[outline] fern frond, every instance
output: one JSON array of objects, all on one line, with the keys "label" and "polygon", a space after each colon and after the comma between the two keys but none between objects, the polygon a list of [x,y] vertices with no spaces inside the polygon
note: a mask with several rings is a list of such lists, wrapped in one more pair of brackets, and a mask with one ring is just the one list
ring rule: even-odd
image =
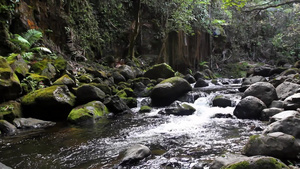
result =
[{"label": "fern frond", "polygon": [[51,54],[52,53],[51,50],[45,47],[35,47],[30,50],[31,51],[41,51]]},{"label": "fern frond", "polygon": [[33,44],[34,43],[41,39],[43,35],[42,32],[39,31],[34,29],[32,29],[28,30],[23,36],[25,40],[26,39],[30,44],[31,47]]},{"label": "fern frond", "polygon": [[34,57],[34,53],[30,52],[26,52],[26,53],[21,54],[22,58],[25,60],[29,61],[33,59]]},{"label": "fern frond", "polygon": [[28,43],[28,40],[17,34],[14,34],[14,38],[10,39],[10,41],[16,45],[17,45],[23,50],[27,50],[29,49],[31,45],[29,41]]}]

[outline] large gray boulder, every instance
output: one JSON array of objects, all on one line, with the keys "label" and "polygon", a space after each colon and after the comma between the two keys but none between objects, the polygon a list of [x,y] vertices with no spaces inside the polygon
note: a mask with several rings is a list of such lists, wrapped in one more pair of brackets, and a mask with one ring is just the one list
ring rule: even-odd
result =
[{"label": "large gray boulder", "polygon": [[149,156],[151,153],[150,149],[146,146],[140,144],[136,144],[126,150],[125,155],[120,165],[125,166],[123,165],[128,165],[133,164]]},{"label": "large gray boulder", "polygon": [[242,154],[249,156],[260,155],[272,156],[277,158],[284,159],[298,159],[299,154],[300,150],[300,140],[295,138],[294,136],[290,135],[280,132],[273,132],[275,133],[270,133],[263,135],[257,135],[251,136],[249,140],[245,146],[242,152]]},{"label": "large gray boulder", "polygon": [[119,67],[118,66],[118,70],[123,77],[128,80],[128,79],[132,79],[136,77],[135,73],[133,68],[127,65],[123,65]]},{"label": "large gray boulder", "polygon": [[168,64],[164,63],[160,64],[155,65],[145,72],[144,76],[149,78],[152,79],[164,78],[164,79],[168,78],[173,77],[175,72]]},{"label": "large gray boulder", "polygon": [[300,108],[300,93],[295,93],[297,94],[294,94],[286,98],[283,103],[284,103],[283,107],[285,108],[283,109],[290,110],[298,110],[296,109]]},{"label": "large gray boulder", "polygon": [[275,158],[267,156],[255,156],[249,157],[241,155],[234,155],[228,154],[230,155],[224,155],[226,156],[216,158],[210,167],[210,169],[290,169],[286,165],[279,160]]},{"label": "large gray boulder", "polygon": [[267,126],[267,127],[263,132],[263,134],[266,134],[274,132],[282,132],[293,136],[300,139],[300,114],[298,113],[294,116],[288,116],[285,118],[281,120],[275,122]]},{"label": "large gray boulder", "polygon": [[76,100],[78,104],[84,104],[89,102],[98,100],[99,101],[103,101],[105,97],[105,93],[100,89],[92,85],[87,84],[79,87],[76,93],[77,98]]},{"label": "large gray boulder", "polygon": [[253,96],[248,96],[244,98],[238,103],[238,104],[234,110],[234,112],[233,112],[236,117],[242,119],[258,119],[262,116],[261,115],[262,110],[266,108],[266,106],[264,102],[263,102],[259,99]]},{"label": "large gray boulder", "polygon": [[242,84],[240,89],[239,87],[239,91],[241,92],[244,92],[249,86],[257,82],[266,82],[266,78],[262,76],[254,76],[250,77],[244,78]]},{"label": "large gray boulder", "polygon": [[258,98],[263,101],[266,105],[266,106],[270,105],[273,100],[277,99],[277,95],[275,87],[271,84],[267,82],[259,82],[252,84],[244,93],[242,97],[243,98],[244,98],[248,96],[253,96]]},{"label": "large gray boulder", "polygon": [[21,100],[21,104],[23,109],[23,113],[24,117],[30,117],[44,120],[57,121],[62,120],[66,120],[67,117],[72,108],[75,104],[75,97],[69,90],[67,86],[51,86],[51,87],[40,89],[30,93],[24,96]]},{"label": "large gray boulder", "polygon": [[287,98],[287,97],[292,95],[300,91],[300,85],[295,83],[288,82],[284,82],[282,83],[278,86],[276,87],[276,91],[279,99],[283,100]]},{"label": "large gray boulder", "polygon": [[150,95],[150,96],[152,100],[152,105],[155,106],[167,106],[169,105],[181,96],[192,90],[192,88],[190,84],[184,79],[179,77],[174,77],[164,80],[155,86],[152,91]]}]

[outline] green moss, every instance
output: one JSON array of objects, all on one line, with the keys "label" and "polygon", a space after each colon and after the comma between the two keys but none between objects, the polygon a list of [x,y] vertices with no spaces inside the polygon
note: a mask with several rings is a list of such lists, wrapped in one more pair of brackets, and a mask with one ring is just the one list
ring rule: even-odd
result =
[{"label": "green moss", "polygon": [[55,67],[58,71],[62,73],[66,68],[67,66],[67,62],[63,57],[59,57],[53,61]]},{"label": "green moss", "polygon": [[98,101],[93,101],[81,106],[79,106],[73,109],[68,116],[68,121],[74,123],[80,123],[89,120],[94,120],[103,117],[109,113],[109,112],[106,106],[102,103]]},{"label": "green moss", "polygon": [[180,77],[171,77],[173,78],[169,78],[162,81],[161,83],[169,83],[173,84],[177,82],[176,81],[183,79]]},{"label": "green moss", "polygon": [[151,111],[153,109],[151,107],[147,106],[142,106],[139,111],[143,113],[146,113]]},{"label": "green moss", "polygon": [[127,97],[127,95],[125,91],[123,90],[121,90],[117,92],[116,95],[117,95],[121,98],[123,98]]},{"label": "green moss", "polygon": [[224,168],[222,166],[222,169],[250,169],[250,163],[246,161],[244,161],[234,164],[228,166]]},{"label": "green moss", "polygon": [[263,158],[258,160],[253,164],[253,168],[256,169],[276,169],[289,168],[286,165],[280,162],[274,158],[270,157],[268,158]]}]

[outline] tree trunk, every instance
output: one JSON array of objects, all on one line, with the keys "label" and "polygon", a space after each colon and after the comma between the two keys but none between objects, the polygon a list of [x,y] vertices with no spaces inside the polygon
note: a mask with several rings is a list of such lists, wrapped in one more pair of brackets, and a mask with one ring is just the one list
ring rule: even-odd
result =
[{"label": "tree trunk", "polygon": [[128,53],[129,57],[132,59],[134,58],[135,50],[134,48],[138,34],[139,34],[140,18],[141,2],[140,0],[133,0],[133,4],[135,21],[133,22],[131,30],[130,41]]}]

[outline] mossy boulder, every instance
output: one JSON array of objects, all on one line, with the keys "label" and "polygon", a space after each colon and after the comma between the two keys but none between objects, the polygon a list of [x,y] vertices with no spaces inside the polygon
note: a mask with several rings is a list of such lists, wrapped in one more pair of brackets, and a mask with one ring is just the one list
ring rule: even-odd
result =
[{"label": "mossy boulder", "polygon": [[21,104],[18,102],[14,101],[11,101],[7,102],[0,104],[0,119],[3,119],[9,121],[11,124],[15,118],[19,118],[22,117]]},{"label": "mossy boulder", "polygon": [[62,57],[58,57],[58,58],[52,61],[52,62],[56,69],[59,74],[62,75],[65,71],[67,67],[67,61]]},{"label": "mossy boulder", "polygon": [[152,108],[148,106],[145,105],[141,107],[139,111],[139,112],[143,113],[147,113],[151,112]]},{"label": "mossy boulder", "polygon": [[55,67],[51,61],[52,60],[45,59],[44,60],[33,63],[31,67],[31,71],[35,72],[37,74],[48,77],[50,79],[54,79],[56,77],[57,73],[57,71]]},{"label": "mossy boulder", "polygon": [[164,80],[158,84],[153,88],[151,93],[150,96],[152,100],[152,105],[155,106],[167,106],[169,105],[181,96],[192,90],[192,88],[190,84],[184,79],[180,77],[174,77]]},{"label": "mossy boulder", "polygon": [[39,75],[38,74],[30,73],[31,74],[27,74],[27,76],[21,81],[21,85],[23,90],[23,94],[26,94],[32,91],[39,89],[44,88],[51,85],[51,82],[48,77]]},{"label": "mossy boulder", "polygon": [[145,72],[144,77],[150,78],[151,79],[155,79],[162,78],[166,79],[174,76],[175,72],[172,68],[172,67],[165,63],[161,63],[163,64],[159,64],[155,65]]},{"label": "mossy boulder", "polygon": [[92,85],[102,90],[105,94],[110,95],[112,94],[112,88],[108,85],[104,83],[99,84],[101,83],[90,83],[90,85]]},{"label": "mossy boulder", "polygon": [[129,79],[134,79],[136,76],[135,72],[133,68],[127,65],[123,65],[119,67],[118,66],[118,71],[119,71],[121,75],[123,75],[124,78],[128,80]]},{"label": "mossy boulder", "polygon": [[102,102],[98,101],[93,101],[83,105],[79,106],[73,109],[72,110],[68,116],[67,120],[71,123],[76,124],[89,123],[93,123],[101,118],[105,118],[107,116],[109,112],[107,108]]},{"label": "mossy boulder", "polygon": [[100,89],[92,85],[86,84],[79,87],[76,92],[77,100],[77,104],[84,104],[89,102],[98,100],[99,101],[103,101],[105,97],[105,93]]},{"label": "mossy boulder", "polygon": [[79,76],[78,81],[84,83],[91,83],[93,80],[93,76],[90,74],[83,74]]},{"label": "mossy boulder", "polygon": [[68,87],[72,87],[76,86],[76,82],[68,75],[66,74],[64,75],[58,79],[52,84],[55,85],[67,85]]},{"label": "mossy boulder", "polygon": [[174,115],[178,116],[191,115],[197,110],[192,106],[185,103],[177,102],[177,101],[175,102],[169,107],[165,109],[165,113],[169,115],[171,114]]},{"label": "mossy boulder", "polygon": [[1,92],[0,98],[0,102],[7,100],[11,100],[15,99],[20,96],[22,90],[21,87],[20,82],[17,76],[13,71],[4,57],[0,57],[0,94]]},{"label": "mossy boulder", "polygon": [[51,86],[51,87],[40,89],[32,92],[24,96],[21,100],[21,104],[23,109],[23,113],[25,117],[31,117],[44,120],[54,120],[52,121],[66,120],[69,113],[72,108],[75,104],[75,96],[69,91],[67,86]]},{"label": "mossy boulder", "polygon": [[131,112],[130,109],[127,105],[119,96],[115,95],[116,96],[112,96],[105,99],[104,104],[106,105],[110,112],[115,113],[113,114],[118,114],[122,113]]},{"label": "mossy boulder", "polygon": [[121,98],[126,104],[129,108],[133,108],[137,106],[137,99],[133,97],[123,97],[125,98]]},{"label": "mossy boulder", "polygon": [[28,72],[29,74],[29,67],[27,63],[25,61],[21,56],[20,54],[11,54],[7,59],[8,62],[10,66],[20,79],[25,77]]}]

